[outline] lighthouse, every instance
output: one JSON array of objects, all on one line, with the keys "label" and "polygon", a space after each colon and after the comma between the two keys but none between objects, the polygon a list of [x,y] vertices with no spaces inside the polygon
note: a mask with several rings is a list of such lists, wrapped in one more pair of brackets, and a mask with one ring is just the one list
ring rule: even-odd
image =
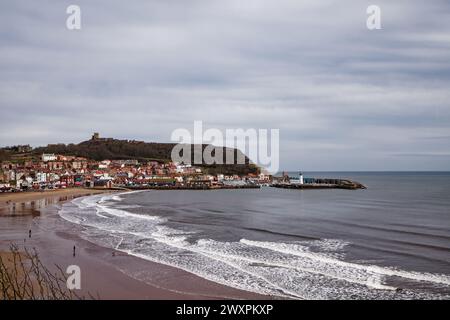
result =
[{"label": "lighthouse", "polygon": [[304,181],[302,172],[299,172],[299,184],[302,185],[304,184]]}]

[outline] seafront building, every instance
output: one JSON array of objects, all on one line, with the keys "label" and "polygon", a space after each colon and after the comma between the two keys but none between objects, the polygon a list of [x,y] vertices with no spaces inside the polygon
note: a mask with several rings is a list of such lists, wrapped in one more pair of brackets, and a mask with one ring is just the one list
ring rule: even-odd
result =
[{"label": "seafront building", "polygon": [[201,168],[189,165],[170,162],[149,161],[145,163],[141,163],[134,159],[95,161],[81,157],[52,154],[42,154],[39,160],[35,161],[31,160],[22,162],[4,161],[0,163],[0,191],[33,190],[51,189],[73,187],[96,187],[100,188],[133,187],[165,187],[210,188],[222,186],[239,186],[257,184],[270,183],[272,177],[264,174],[243,176],[219,174],[215,175],[205,174]]}]

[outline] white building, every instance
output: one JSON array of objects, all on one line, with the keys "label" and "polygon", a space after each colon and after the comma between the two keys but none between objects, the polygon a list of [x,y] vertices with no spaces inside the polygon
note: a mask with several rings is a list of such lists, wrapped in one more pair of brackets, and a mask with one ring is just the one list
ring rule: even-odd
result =
[{"label": "white building", "polygon": [[57,159],[56,155],[54,154],[44,154],[46,153],[42,154],[41,159],[43,162],[54,161]]},{"label": "white building", "polygon": [[60,178],[58,174],[54,173],[49,173],[48,176],[48,181],[51,182],[55,182],[60,180]]},{"label": "white building", "polygon": [[8,173],[8,179],[9,181],[13,181],[16,180],[16,172],[12,170],[11,169]]},{"label": "white building", "polygon": [[290,182],[292,184],[298,184],[302,185],[304,184],[304,180],[302,172],[299,172],[299,178],[297,179],[291,179]]},{"label": "white building", "polygon": [[39,182],[45,182],[43,183],[47,182],[47,174],[43,172],[37,172],[36,175],[36,181]]},{"label": "white building", "polygon": [[111,163],[111,161],[109,160],[105,160],[101,161],[98,167],[100,169],[107,169]]},{"label": "white building", "polygon": [[175,163],[176,167],[176,170],[174,170],[178,173],[184,173],[188,171],[187,169],[188,169],[192,167],[191,164],[185,164]]},{"label": "white building", "polygon": [[113,178],[111,176],[110,177],[108,173],[103,173],[102,175],[97,178],[100,180],[112,180]]}]

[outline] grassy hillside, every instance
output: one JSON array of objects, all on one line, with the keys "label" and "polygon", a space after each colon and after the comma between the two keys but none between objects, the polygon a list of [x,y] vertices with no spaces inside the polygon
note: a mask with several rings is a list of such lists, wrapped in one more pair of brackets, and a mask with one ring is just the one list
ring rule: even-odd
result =
[{"label": "grassy hillside", "polygon": [[[158,160],[159,161],[170,161],[172,149],[176,145],[172,143],[148,143],[140,141],[136,141],[109,139],[94,139],[75,144],[52,144],[47,146],[34,149],[33,152],[37,155],[43,153],[53,153],[67,155],[74,155],[96,160],[101,160],[136,159],[140,161]],[[234,174],[238,174],[259,173],[259,168],[250,162],[246,156],[246,164],[240,165],[210,165],[202,164],[204,171],[213,174],[217,173]],[[240,151],[235,149],[234,154],[236,159],[238,155],[242,155]],[[203,145],[204,149],[207,145]],[[224,147],[224,155],[226,149]]]}]

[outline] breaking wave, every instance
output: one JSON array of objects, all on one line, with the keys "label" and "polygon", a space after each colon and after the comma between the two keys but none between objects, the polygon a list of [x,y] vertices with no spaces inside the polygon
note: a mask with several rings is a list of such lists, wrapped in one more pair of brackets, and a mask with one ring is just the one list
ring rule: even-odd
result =
[{"label": "breaking wave", "polygon": [[[450,277],[446,275],[416,272],[373,265],[344,261],[347,242],[331,239],[282,242],[257,241],[245,239],[235,242],[226,242],[209,239],[194,239],[194,233],[168,227],[164,217],[133,213],[126,211],[130,206],[121,205],[121,194],[115,195],[98,195],[76,199],[69,203],[64,204],[59,213],[62,218],[84,228],[83,237],[91,242],[127,253],[131,255],[184,270],[214,282],[240,289],[262,294],[287,298],[314,299],[448,299],[449,295],[444,295],[429,288],[448,288],[450,284]],[[397,287],[399,283],[404,284],[402,288]]]}]

